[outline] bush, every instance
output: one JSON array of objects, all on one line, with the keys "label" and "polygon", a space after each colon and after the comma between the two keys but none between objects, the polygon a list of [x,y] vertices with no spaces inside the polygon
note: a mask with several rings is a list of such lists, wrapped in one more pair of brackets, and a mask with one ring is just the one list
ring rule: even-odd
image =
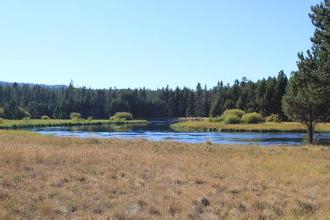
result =
[{"label": "bush", "polygon": [[80,120],[81,118],[81,114],[76,112],[72,112],[71,114],[70,112],[70,119],[75,120]]},{"label": "bush", "polygon": [[133,119],[133,115],[131,113],[127,112],[116,112],[114,116],[110,117],[110,120],[131,120]]},{"label": "bush", "polygon": [[282,121],[281,117],[277,114],[271,114],[271,115],[266,117],[266,121],[269,122],[273,122],[280,123]]},{"label": "bush", "polygon": [[256,124],[262,122],[264,122],[264,119],[261,114],[254,112],[252,113],[247,113],[242,116],[241,121],[245,123],[252,124]]},{"label": "bush", "polygon": [[49,116],[45,115],[41,116],[41,119],[44,120],[49,120],[51,118]]},{"label": "bush", "polygon": [[223,121],[224,121],[225,124],[236,124],[240,123],[240,118],[236,115],[233,114],[229,114],[225,116]]},{"label": "bush", "polygon": [[222,122],[223,120],[223,118],[219,117],[210,117],[209,120],[211,122]]},{"label": "bush", "polygon": [[0,124],[3,124],[4,122],[3,118],[0,118]]},{"label": "bush", "polygon": [[93,119],[92,115],[91,117],[90,115],[87,119],[87,121],[92,121]]},{"label": "bush", "polygon": [[227,118],[225,117],[229,115],[234,115],[238,117],[239,118],[240,118],[246,113],[242,110],[238,109],[228,109],[222,114],[221,118],[223,119]]}]

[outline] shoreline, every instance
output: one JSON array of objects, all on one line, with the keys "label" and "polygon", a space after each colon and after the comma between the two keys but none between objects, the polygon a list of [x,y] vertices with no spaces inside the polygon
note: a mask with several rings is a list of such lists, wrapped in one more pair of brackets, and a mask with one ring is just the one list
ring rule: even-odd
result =
[{"label": "shoreline", "polygon": [[[306,133],[306,129],[300,124],[295,122],[284,122],[278,123],[268,122],[256,124],[224,124],[220,122],[211,122],[204,120],[198,121],[186,121],[173,124],[170,127],[174,130],[180,132],[195,132],[193,131],[200,132],[246,132],[265,133],[269,132],[270,133],[281,133],[279,132],[288,133]],[[315,130],[315,133],[330,133],[330,123],[319,123]]]},{"label": "shoreline", "polygon": [[76,121],[67,119],[61,120],[63,119],[52,119],[48,120],[36,119],[25,120],[3,120],[3,123],[0,123],[0,130],[16,129],[27,128],[50,127],[65,126],[74,126],[95,125],[147,125],[149,122],[146,120],[134,120],[122,121],[100,120],[94,120],[90,121],[84,120],[80,120]]}]

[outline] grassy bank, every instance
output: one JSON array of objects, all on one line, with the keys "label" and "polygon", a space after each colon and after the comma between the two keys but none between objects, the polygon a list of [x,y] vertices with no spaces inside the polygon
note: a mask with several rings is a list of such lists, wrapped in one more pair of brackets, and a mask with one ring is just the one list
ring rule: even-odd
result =
[{"label": "grassy bank", "polygon": [[[288,122],[276,123],[270,122],[255,124],[225,124],[221,122],[211,122],[207,120],[202,120],[198,121],[189,121],[176,123],[171,126],[174,130],[181,131],[211,131],[234,132],[306,132],[304,126],[299,123],[293,122]],[[316,128],[316,132],[330,132],[330,123],[319,123]]]},{"label": "grassy bank", "polygon": [[57,119],[43,120],[39,119],[21,120],[8,120],[2,119],[0,123],[0,129],[15,129],[20,128],[39,127],[58,126],[62,126],[83,125],[91,125],[112,124],[146,124],[149,123],[145,120],[116,120],[86,120],[82,119],[78,120],[63,120]]},{"label": "grassy bank", "polygon": [[21,131],[0,131],[0,219],[115,219],[170,218],[185,219],[189,218],[220,219],[226,218],[231,219],[325,219],[330,216],[330,149],[318,147],[272,147],[266,148],[200,144],[189,144],[169,142],[149,142],[144,140],[90,139],[59,138],[39,135]]}]

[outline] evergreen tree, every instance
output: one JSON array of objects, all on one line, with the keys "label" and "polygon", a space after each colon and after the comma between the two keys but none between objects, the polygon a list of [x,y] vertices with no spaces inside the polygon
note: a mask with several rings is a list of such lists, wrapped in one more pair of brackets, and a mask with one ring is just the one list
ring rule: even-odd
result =
[{"label": "evergreen tree", "polygon": [[285,94],[288,81],[287,77],[284,73],[284,71],[280,71],[276,79],[276,83],[275,90],[273,108],[273,113],[278,114],[283,120],[285,117],[281,107],[282,99],[282,98]]},{"label": "evergreen tree", "polygon": [[313,133],[315,125],[320,121],[325,119],[329,115],[330,103],[329,95],[330,93],[329,50],[329,27],[330,23],[329,10],[329,1],[325,0],[324,2],[312,8],[312,12],[310,15],[312,22],[316,28],[313,36],[311,39],[313,43],[313,47],[308,51],[306,56],[302,53],[298,54],[299,61],[297,62],[298,70],[297,72],[293,73],[288,85],[286,94],[283,99],[283,109],[287,116],[292,119],[301,122],[306,126],[308,133],[308,137],[309,143],[313,143]]}]

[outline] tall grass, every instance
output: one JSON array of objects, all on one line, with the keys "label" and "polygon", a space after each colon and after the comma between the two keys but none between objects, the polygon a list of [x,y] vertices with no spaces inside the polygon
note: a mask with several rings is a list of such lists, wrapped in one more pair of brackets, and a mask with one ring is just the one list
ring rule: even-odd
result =
[{"label": "tall grass", "polygon": [[[207,120],[201,121],[190,121],[182,122],[171,125],[171,128],[178,131],[210,131],[233,132],[291,132],[306,133],[306,128],[299,123],[293,122],[286,122],[278,123],[268,122],[256,124],[227,124],[216,122],[211,122]],[[316,127],[316,132],[330,132],[330,123],[319,123]]]},{"label": "tall grass", "polygon": [[18,120],[10,120],[2,119],[3,123],[0,123],[0,129],[13,129],[35,127],[41,127],[62,126],[83,125],[91,125],[112,124],[146,124],[149,123],[145,120],[139,120],[121,121],[99,120],[88,120],[82,119],[78,120],[52,119],[47,120],[41,119]]},{"label": "tall grass", "polygon": [[235,145],[191,144],[168,142],[151,142],[143,140],[92,139],[60,138],[39,135],[28,132],[14,131],[0,131],[0,219],[169,219],[326,219],[330,216],[329,201],[330,187],[329,148],[313,147],[306,146],[301,148],[277,147],[262,148],[257,146],[243,147]]}]

